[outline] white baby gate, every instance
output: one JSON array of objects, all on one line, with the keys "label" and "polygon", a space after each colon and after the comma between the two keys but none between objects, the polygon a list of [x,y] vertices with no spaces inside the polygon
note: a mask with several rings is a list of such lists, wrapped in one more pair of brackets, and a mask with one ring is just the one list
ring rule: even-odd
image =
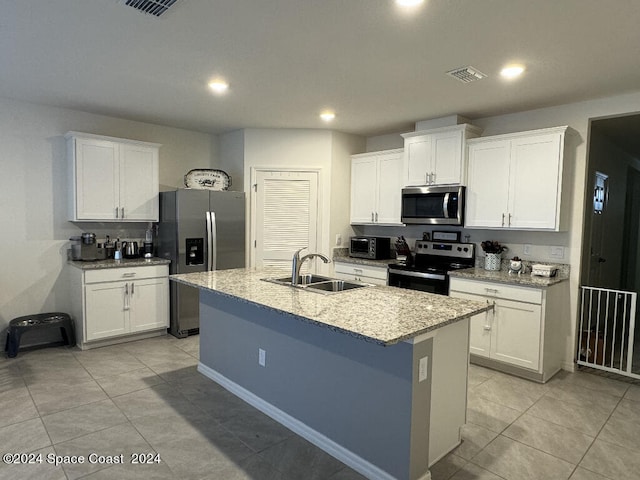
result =
[{"label": "white baby gate", "polygon": [[635,367],[635,374],[633,364],[635,332],[636,302],[637,293],[633,292],[583,286],[581,290],[580,323],[577,358],[577,364],[640,379],[640,361]]}]

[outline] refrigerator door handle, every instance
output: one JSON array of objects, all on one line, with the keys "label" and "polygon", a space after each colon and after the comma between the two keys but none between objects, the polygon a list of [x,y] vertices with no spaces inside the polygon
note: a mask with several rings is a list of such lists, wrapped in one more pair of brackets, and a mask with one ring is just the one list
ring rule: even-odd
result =
[{"label": "refrigerator door handle", "polygon": [[211,271],[216,270],[217,262],[217,236],[216,219],[215,212],[210,211],[206,213],[207,223],[207,270]]}]

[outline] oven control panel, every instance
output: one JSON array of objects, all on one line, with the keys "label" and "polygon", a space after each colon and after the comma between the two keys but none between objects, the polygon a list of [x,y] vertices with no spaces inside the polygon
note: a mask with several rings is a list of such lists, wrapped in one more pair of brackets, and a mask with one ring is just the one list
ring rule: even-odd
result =
[{"label": "oven control panel", "polygon": [[426,255],[467,259],[472,259],[476,256],[474,254],[475,244],[469,243],[441,242],[418,240],[415,245],[415,255]]}]

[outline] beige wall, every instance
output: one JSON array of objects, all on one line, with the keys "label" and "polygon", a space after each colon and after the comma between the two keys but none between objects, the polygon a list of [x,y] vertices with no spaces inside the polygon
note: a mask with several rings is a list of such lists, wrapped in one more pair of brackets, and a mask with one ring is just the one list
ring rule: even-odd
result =
[{"label": "beige wall", "polygon": [[160,183],[174,188],[183,184],[183,176],[190,168],[209,168],[216,163],[212,147],[216,141],[212,136],[196,132],[130,121],[72,110],[44,106],[0,98],[0,223],[2,230],[0,240],[0,333],[10,320],[19,316],[48,311],[68,311],[69,299],[65,271],[68,238],[87,229],[100,235],[110,232],[114,237],[132,235],[137,238],[144,234],[145,224],[90,224],[67,222],[67,170],[64,134],[70,130],[160,143]]},{"label": "beige wall", "polygon": [[[331,257],[331,249],[334,245],[336,234],[350,235],[348,207],[350,186],[350,154],[363,152],[365,145],[365,138],[323,130],[301,129],[245,129],[242,136],[235,133],[227,134],[222,142],[224,152],[243,152],[244,192],[250,192],[253,168],[295,168],[316,169],[320,171],[319,209],[321,213],[318,250]],[[249,249],[251,240],[248,235],[247,240]],[[321,264],[322,269],[330,268]],[[239,142],[243,143],[243,148],[239,147]]]}]

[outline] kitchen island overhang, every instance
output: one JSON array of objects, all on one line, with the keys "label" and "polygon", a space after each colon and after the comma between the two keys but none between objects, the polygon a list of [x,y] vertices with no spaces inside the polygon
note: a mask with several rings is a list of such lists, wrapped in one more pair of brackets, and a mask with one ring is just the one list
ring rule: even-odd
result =
[{"label": "kitchen island overhang", "polygon": [[[262,411],[369,478],[428,479],[430,466],[435,460],[431,451],[437,442],[447,451],[459,444],[459,428],[465,420],[468,349],[468,318],[487,309],[487,305],[388,287],[371,287],[328,295],[262,282],[269,273],[248,269],[174,275],[171,279],[200,288],[201,318],[199,371]],[[438,436],[430,447],[430,431]]]}]

